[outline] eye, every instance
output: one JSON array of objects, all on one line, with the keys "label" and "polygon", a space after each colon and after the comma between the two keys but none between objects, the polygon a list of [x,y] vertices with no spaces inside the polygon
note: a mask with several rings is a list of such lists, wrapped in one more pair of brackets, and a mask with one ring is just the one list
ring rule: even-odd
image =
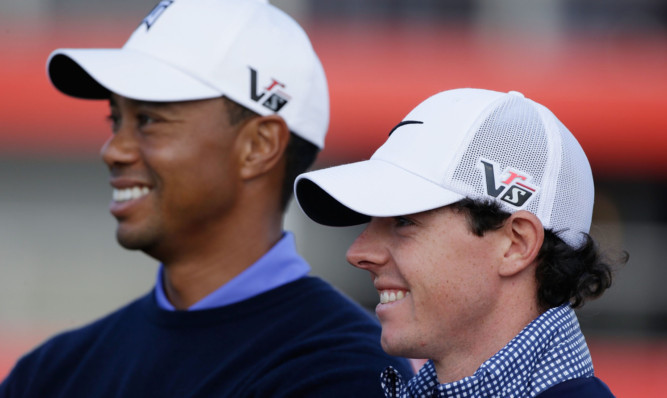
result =
[{"label": "eye", "polygon": [[137,122],[139,127],[143,127],[153,123],[156,121],[153,117],[146,114],[141,113],[137,115]]},{"label": "eye", "polygon": [[118,130],[120,123],[120,117],[114,113],[110,113],[106,118],[106,119],[109,124],[111,128],[112,132],[116,132]]},{"label": "eye", "polygon": [[398,216],[394,217],[395,226],[398,227],[405,227],[415,225],[415,222],[411,219],[407,217],[403,216]]}]

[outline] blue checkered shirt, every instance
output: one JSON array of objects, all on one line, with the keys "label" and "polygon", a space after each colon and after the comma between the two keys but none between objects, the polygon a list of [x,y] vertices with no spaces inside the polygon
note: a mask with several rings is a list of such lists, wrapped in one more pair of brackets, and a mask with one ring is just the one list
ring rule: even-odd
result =
[{"label": "blue checkered shirt", "polygon": [[430,359],[406,385],[399,374],[391,367],[386,368],[380,376],[386,398],[435,397],[469,398],[478,397],[505,397],[510,398],[533,397],[553,386],[567,380],[593,376],[593,367],[589,351],[574,311],[567,304],[562,306],[548,310],[525,327],[518,335],[496,354],[481,365],[473,375],[451,383],[439,384],[433,362]]}]

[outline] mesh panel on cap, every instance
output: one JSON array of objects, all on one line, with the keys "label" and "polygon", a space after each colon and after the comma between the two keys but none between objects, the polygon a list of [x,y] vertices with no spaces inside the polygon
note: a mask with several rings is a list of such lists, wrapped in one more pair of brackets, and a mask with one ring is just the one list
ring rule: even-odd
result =
[{"label": "mesh panel on cap", "polygon": [[495,197],[487,193],[487,181],[481,160],[493,164],[495,180],[490,183],[500,189],[502,181],[507,179],[510,171],[528,178],[524,180],[514,179],[536,190],[521,208],[530,211],[538,217],[545,228],[551,229],[572,246],[578,246],[582,240],[581,232],[589,232],[593,201],[593,187],[592,178],[586,157],[576,140],[560,121],[547,109],[527,99],[517,96],[509,96],[492,106],[492,110],[475,124],[470,139],[454,169],[449,173],[450,179],[448,185],[461,194],[474,198],[489,198],[497,201],[503,209],[511,213],[519,209],[499,199],[505,192]]},{"label": "mesh panel on cap", "polygon": [[[499,186],[504,172],[508,167],[530,177],[525,184],[534,187],[539,187],[537,192],[529,200],[524,208],[540,217],[540,192],[544,176],[547,171],[548,143],[544,126],[538,113],[527,100],[520,97],[510,97],[497,107],[478,125],[477,130],[454,171],[451,183],[458,190],[473,198],[493,198],[487,194],[485,177],[480,160],[484,159],[495,163],[495,185]],[[500,202],[505,210],[512,212],[517,210]]]},{"label": "mesh panel on cap", "polygon": [[594,190],[592,176],[588,161],[579,144],[574,137],[561,122],[554,118],[556,128],[560,131],[562,139],[562,163],[558,177],[558,188],[555,193],[553,209],[551,214],[552,228],[556,231],[562,231],[559,235],[567,242],[576,247],[584,241],[581,232],[589,232],[591,222],[594,198]]}]

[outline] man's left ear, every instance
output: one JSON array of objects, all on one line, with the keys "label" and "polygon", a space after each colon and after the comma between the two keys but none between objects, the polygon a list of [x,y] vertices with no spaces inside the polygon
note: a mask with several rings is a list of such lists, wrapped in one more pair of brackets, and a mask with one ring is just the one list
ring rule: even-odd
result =
[{"label": "man's left ear", "polygon": [[271,115],[258,117],[253,119],[243,127],[242,135],[240,159],[241,163],[240,167],[241,177],[244,179],[250,179],[267,172],[274,168],[278,164],[282,158],[290,137],[290,132],[283,118],[277,115]]},{"label": "man's left ear", "polygon": [[505,249],[502,265],[499,270],[501,276],[512,276],[522,271],[531,265],[537,257],[541,248],[544,238],[544,229],[539,219],[534,214],[524,210],[520,210],[512,214],[506,221],[502,228],[508,243]]}]

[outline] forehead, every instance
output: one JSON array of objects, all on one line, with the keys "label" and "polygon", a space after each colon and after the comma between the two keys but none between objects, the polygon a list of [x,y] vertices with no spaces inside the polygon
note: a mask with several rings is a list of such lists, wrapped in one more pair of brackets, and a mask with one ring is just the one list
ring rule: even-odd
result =
[{"label": "forehead", "polygon": [[390,217],[371,217],[371,222],[383,228],[391,229],[395,228],[396,222],[395,220],[399,218],[407,218],[418,227],[419,235],[435,233],[439,230],[448,230],[462,228],[468,228],[468,221],[466,215],[456,207],[448,206],[442,207],[417,213],[407,214]]},{"label": "forehead", "polygon": [[165,102],[147,101],[137,100],[129,98],[113,93],[109,97],[109,105],[113,107],[145,107],[165,109],[178,108],[179,104],[183,104],[183,102]]},{"label": "forehead", "polygon": [[456,208],[450,205],[437,208],[421,212],[402,216],[426,220],[434,222],[446,222],[452,217],[456,218],[456,216],[460,214],[460,211]]},{"label": "forehead", "polygon": [[138,100],[125,97],[114,93],[110,96],[109,101],[110,107],[122,110],[126,109],[133,110],[137,109],[158,111],[178,115],[196,114],[198,118],[204,115],[210,116],[214,115],[215,118],[223,117],[227,118],[228,114],[227,107],[222,97],[218,97],[209,99],[182,101],[162,102]]}]

